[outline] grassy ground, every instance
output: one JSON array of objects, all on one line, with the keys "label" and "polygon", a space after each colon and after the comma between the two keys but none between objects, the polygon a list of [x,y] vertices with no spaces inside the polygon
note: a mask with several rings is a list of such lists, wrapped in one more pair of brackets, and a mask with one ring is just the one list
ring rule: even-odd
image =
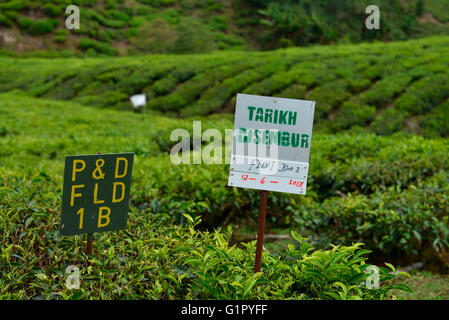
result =
[{"label": "grassy ground", "polygon": [[413,291],[413,293],[409,293],[401,291],[397,293],[398,298],[404,300],[449,300],[449,276],[446,275],[435,274],[425,271],[412,274],[412,278],[410,279],[401,280],[401,284],[402,283],[410,287]]}]

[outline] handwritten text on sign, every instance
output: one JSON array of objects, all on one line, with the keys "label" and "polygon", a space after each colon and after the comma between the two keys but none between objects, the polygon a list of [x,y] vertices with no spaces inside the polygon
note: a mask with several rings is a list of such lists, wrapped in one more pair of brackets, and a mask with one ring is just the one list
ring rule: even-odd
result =
[{"label": "handwritten text on sign", "polygon": [[309,164],[301,162],[282,161],[264,158],[232,156],[231,161],[231,172],[229,178],[229,185],[232,186],[275,191],[301,194],[305,194]]},{"label": "handwritten text on sign", "polygon": [[117,230],[126,228],[133,160],[134,153],[124,153],[122,154],[107,154],[72,156],[66,157],[64,174],[63,199],[61,217],[61,235],[69,235]]}]

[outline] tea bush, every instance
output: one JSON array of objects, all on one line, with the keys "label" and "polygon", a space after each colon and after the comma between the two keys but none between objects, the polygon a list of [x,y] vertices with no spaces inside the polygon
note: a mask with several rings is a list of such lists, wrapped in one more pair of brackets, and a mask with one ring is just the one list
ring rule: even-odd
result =
[{"label": "tea bush", "polygon": [[439,256],[443,263],[447,263],[447,252],[449,229],[447,225],[448,214],[447,210],[449,201],[447,184],[449,177],[447,171],[441,171],[429,178],[420,180],[403,189],[397,186],[392,186],[385,189],[379,189],[368,196],[359,194],[349,194],[344,198],[330,198],[325,200],[323,204],[313,203],[308,203],[299,209],[301,213],[294,217],[298,224],[313,235],[319,235],[315,240],[325,244],[329,240],[340,243],[348,243],[362,241],[379,256],[392,258],[408,256],[410,262],[414,259],[428,263],[435,263],[435,259]]},{"label": "tea bush", "polygon": [[93,49],[97,52],[99,53],[103,53],[112,55],[116,55],[118,51],[116,49],[105,43],[100,42],[86,38],[81,38],[80,41],[79,46],[83,49],[87,50],[89,49]]},{"label": "tea bush", "polygon": [[425,133],[425,135],[430,136],[438,136],[449,137],[449,122],[446,120],[449,119],[449,100],[444,103],[440,105],[431,112],[428,117],[421,119],[421,125]]},{"label": "tea bush", "polygon": [[[187,259],[186,264],[197,271],[193,274],[192,293],[208,299],[228,299],[232,298],[243,299],[273,298],[278,299],[329,299],[333,300],[370,299],[384,299],[390,296],[390,291],[396,289],[409,290],[409,288],[392,283],[395,276],[388,272],[386,268],[379,269],[381,274],[380,281],[385,283],[380,290],[371,290],[360,283],[366,283],[367,276],[365,271],[368,266],[364,256],[370,251],[361,249],[362,244],[358,244],[348,247],[335,246],[330,250],[323,251],[317,250],[296,232],[291,232],[297,244],[290,244],[288,250],[278,257],[264,255],[262,263],[263,273],[252,274],[253,262],[247,252],[256,250],[254,242],[244,245],[246,250],[242,250],[234,246],[229,247],[228,242],[223,236],[216,233],[215,246],[208,246],[205,255],[193,250],[195,256]],[[398,272],[397,276],[407,274]]]},{"label": "tea bush", "polygon": [[[167,214],[156,214],[131,207],[126,230],[95,236],[93,255],[85,255],[81,236],[60,238],[57,230],[49,227],[57,224],[58,215],[53,206],[59,201],[50,190],[37,196],[29,191],[48,188],[49,177],[37,175],[30,184],[11,180],[11,187],[21,187],[21,191],[10,189],[1,193],[7,199],[0,209],[1,215],[2,248],[0,263],[3,271],[0,277],[0,298],[5,299],[212,299],[383,299],[394,297],[394,290],[411,290],[407,287],[391,283],[394,279],[408,274],[391,274],[380,268],[384,272],[379,279],[384,283],[379,289],[368,289],[365,284],[368,276],[365,261],[368,250],[360,250],[360,244],[350,247],[337,247],[330,251],[317,251],[297,235],[299,250],[292,245],[284,257],[277,257],[263,254],[263,273],[253,274],[255,243],[248,244],[245,249],[227,246],[232,230],[209,232],[198,232],[194,226],[199,222],[186,215],[188,225],[174,225]],[[68,275],[64,272],[69,265],[76,265],[80,270],[80,289],[70,290],[64,285]],[[22,205],[24,199],[29,199],[28,204]],[[20,235],[14,231],[22,227]]]},{"label": "tea bush", "polygon": [[364,126],[374,120],[376,116],[376,108],[372,106],[368,105],[364,105],[356,98],[343,103],[340,111],[330,125],[331,125],[334,131],[337,131],[347,129],[357,125]]},{"label": "tea bush", "polygon": [[414,83],[407,91],[407,92],[396,101],[395,106],[400,110],[413,115],[427,113],[437,106],[445,101],[449,96],[449,76],[445,73],[441,73],[424,78]]},{"label": "tea bush", "polygon": [[21,28],[24,30],[28,33],[34,35],[40,35],[44,34],[51,33],[53,32],[55,27],[59,24],[59,21],[55,19],[43,20],[35,20],[28,18],[20,18],[18,22]]},{"label": "tea bush", "polygon": [[365,92],[360,96],[362,100],[366,103],[373,104],[381,108],[386,106],[390,102],[392,98],[401,93],[412,80],[411,76],[405,73],[400,73],[387,77],[377,82],[373,85],[371,89]]},{"label": "tea bush", "polygon": [[5,26],[12,26],[12,22],[8,17],[3,14],[0,13],[0,25]]}]

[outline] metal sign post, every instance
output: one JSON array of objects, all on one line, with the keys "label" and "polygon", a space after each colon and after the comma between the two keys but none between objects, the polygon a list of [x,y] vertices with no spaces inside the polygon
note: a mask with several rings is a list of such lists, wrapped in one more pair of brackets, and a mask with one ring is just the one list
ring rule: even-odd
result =
[{"label": "metal sign post", "polygon": [[260,201],[260,209],[258,225],[258,231],[256,249],[256,255],[255,262],[254,273],[260,272],[261,268],[262,256],[263,247],[264,233],[266,219],[266,215],[268,196],[268,191],[262,190],[260,193],[261,198]]}]

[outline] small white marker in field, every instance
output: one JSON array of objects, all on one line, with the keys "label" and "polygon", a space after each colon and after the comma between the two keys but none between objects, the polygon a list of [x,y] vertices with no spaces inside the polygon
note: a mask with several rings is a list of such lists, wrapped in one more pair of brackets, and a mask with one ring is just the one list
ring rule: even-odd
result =
[{"label": "small white marker in field", "polygon": [[130,97],[130,99],[132,103],[134,108],[136,109],[140,107],[145,107],[146,105],[146,94],[137,94],[139,95],[134,95]]},{"label": "small white marker in field", "polygon": [[146,95],[144,94],[137,94],[139,95],[134,95],[130,97],[130,99],[134,107],[136,108],[140,106],[145,106],[146,104]]}]

